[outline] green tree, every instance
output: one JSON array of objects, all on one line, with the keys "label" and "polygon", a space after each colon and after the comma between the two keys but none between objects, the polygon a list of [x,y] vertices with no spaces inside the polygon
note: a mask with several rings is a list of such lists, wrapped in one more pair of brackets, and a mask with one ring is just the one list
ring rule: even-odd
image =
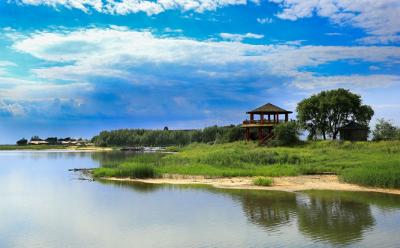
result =
[{"label": "green tree", "polygon": [[361,96],[350,92],[349,90],[343,89],[338,89],[334,90],[324,91],[303,100],[297,105],[298,119],[302,126],[304,128],[309,131],[309,138],[315,138],[320,134],[324,140],[329,135],[333,140],[337,138],[340,127],[352,121],[355,121],[361,124],[368,125],[374,113],[373,109],[370,106],[362,104]]},{"label": "green tree", "polygon": [[378,119],[378,120],[372,133],[373,135],[373,139],[374,141],[387,140],[393,140],[398,139],[400,138],[399,133],[400,133],[400,129],[395,126],[389,121],[387,121],[383,119]]},{"label": "green tree", "polygon": [[15,143],[20,146],[21,145],[27,145],[28,141],[27,139],[23,138],[19,140]]},{"label": "green tree", "polygon": [[299,127],[297,123],[293,121],[285,123],[282,123],[276,126],[273,130],[273,132],[275,136],[275,143],[278,145],[293,145],[299,143],[299,139],[300,131]]},{"label": "green tree", "polygon": [[32,138],[31,136],[31,141],[40,141],[41,140],[39,136],[33,136]]}]

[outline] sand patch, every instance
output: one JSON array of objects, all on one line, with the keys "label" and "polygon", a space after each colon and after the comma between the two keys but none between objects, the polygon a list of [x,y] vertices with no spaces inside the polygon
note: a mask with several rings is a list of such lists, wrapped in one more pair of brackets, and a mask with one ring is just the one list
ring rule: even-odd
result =
[{"label": "sand patch", "polygon": [[396,189],[387,189],[361,186],[347,183],[340,182],[336,175],[310,175],[290,177],[277,177],[273,178],[274,182],[272,186],[257,186],[253,185],[252,181],[255,177],[242,177],[220,178],[209,178],[202,176],[169,175],[164,175],[162,178],[152,179],[113,178],[103,178],[104,180],[115,181],[138,182],[157,184],[195,184],[210,185],[219,188],[244,189],[267,190],[274,190],[292,192],[306,190],[332,190],[355,191],[376,192],[396,194],[400,194],[400,190]]}]

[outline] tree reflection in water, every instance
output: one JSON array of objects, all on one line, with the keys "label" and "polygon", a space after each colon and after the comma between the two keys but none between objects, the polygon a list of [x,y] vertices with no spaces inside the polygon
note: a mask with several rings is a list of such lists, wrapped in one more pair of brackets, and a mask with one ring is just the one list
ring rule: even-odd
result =
[{"label": "tree reflection in water", "polygon": [[[281,227],[297,219],[299,231],[304,235],[319,242],[327,242],[333,245],[346,245],[362,239],[363,233],[373,227],[375,222],[370,209],[370,203],[364,201],[366,193],[331,191],[310,191],[306,193],[291,193],[275,191],[228,190],[218,190],[231,195],[233,199],[241,203],[243,211],[250,222],[263,228],[268,232],[272,231],[275,232],[279,230],[284,231]],[[382,193],[376,197],[386,197]]]},{"label": "tree reflection in water", "polygon": [[311,191],[304,193],[293,193],[274,191],[238,190],[219,189],[208,186],[194,185],[157,185],[138,183],[130,183],[114,182],[113,184],[119,187],[129,188],[137,192],[144,193],[150,193],[164,188],[176,189],[180,190],[184,189],[199,190],[214,194],[227,196],[240,204],[245,215],[249,222],[262,228],[267,232],[275,232],[280,231],[285,232],[285,228],[297,222],[298,229],[300,233],[316,242],[328,243],[331,245],[347,245],[358,241],[363,238],[363,233],[373,227],[375,222],[371,212],[370,205],[375,205],[382,209],[381,205],[386,207],[390,205],[390,209],[395,209],[395,205],[400,208],[400,202],[391,198],[387,199],[384,194],[374,195],[379,199],[383,197],[382,201],[376,199],[372,202],[366,201],[368,193],[347,192],[333,191]]},{"label": "tree reflection in water", "polygon": [[243,210],[249,221],[269,231],[276,231],[278,226],[283,225],[289,222],[295,213],[296,209],[296,195],[297,194],[277,191],[258,191],[245,190],[241,191],[231,191],[232,196],[241,202]]},{"label": "tree reflection in water", "polygon": [[[334,245],[346,245],[361,239],[365,231],[374,226],[375,221],[371,213],[370,206],[366,203],[355,201],[349,195],[339,191],[310,191],[303,197],[299,194],[298,201],[298,226],[300,231],[305,235],[315,240],[321,240],[326,241]],[[357,194],[353,192],[352,194]]]}]

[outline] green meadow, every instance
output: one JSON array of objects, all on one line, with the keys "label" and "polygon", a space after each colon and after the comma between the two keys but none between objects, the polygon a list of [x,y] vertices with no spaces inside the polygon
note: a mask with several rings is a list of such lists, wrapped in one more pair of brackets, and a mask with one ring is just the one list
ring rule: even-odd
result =
[{"label": "green meadow", "polygon": [[305,175],[333,173],[345,182],[355,183],[363,185],[391,188],[400,188],[400,141],[363,142],[313,141],[291,147],[271,147],[259,146],[255,143],[237,142],[211,145],[207,144],[193,144],[180,148],[175,147],[171,149],[179,152],[171,154],[158,153],[154,154],[141,154],[123,162],[106,165],[93,171],[94,177],[121,177],[142,178],[157,177],[163,174],[201,175],[208,177],[230,177],[245,176],[268,177]]}]

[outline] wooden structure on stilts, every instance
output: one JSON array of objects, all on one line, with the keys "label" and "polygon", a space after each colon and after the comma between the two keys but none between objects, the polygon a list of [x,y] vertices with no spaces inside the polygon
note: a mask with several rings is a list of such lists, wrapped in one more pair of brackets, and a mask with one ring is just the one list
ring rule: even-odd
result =
[{"label": "wooden structure on stilts", "polygon": [[[246,112],[248,113],[250,118],[251,119],[243,121],[242,127],[245,128],[245,138],[247,141],[251,139],[251,134],[250,136],[251,129],[258,129],[258,139],[260,144],[264,144],[270,142],[274,137],[273,130],[274,126],[278,125],[281,122],[289,122],[289,116],[292,112],[283,109],[270,103],[268,103],[251,111]],[[279,119],[283,115],[285,119]],[[259,118],[255,118],[256,115]]]}]

